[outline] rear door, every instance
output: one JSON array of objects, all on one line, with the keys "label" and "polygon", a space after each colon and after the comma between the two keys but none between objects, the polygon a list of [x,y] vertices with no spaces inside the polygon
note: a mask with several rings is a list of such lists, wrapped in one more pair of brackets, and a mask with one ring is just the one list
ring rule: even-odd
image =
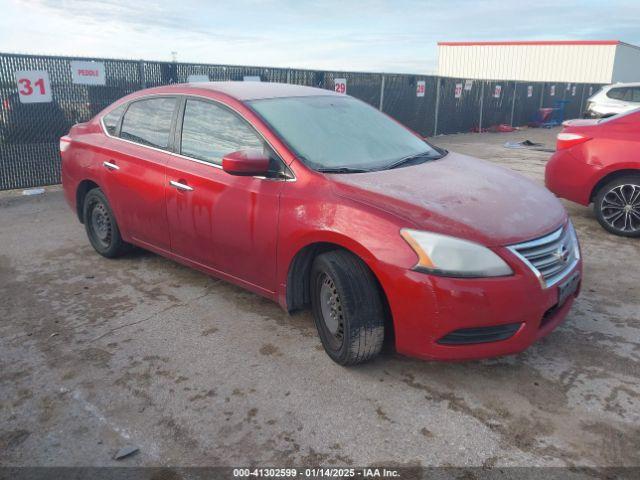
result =
[{"label": "rear door", "polygon": [[103,121],[107,133],[111,136],[106,143],[107,148],[101,152],[99,162],[103,172],[104,186],[108,198],[115,212],[118,223],[125,237],[144,245],[151,246],[168,251],[170,246],[165,199],[165,189],[166,165],[171,155],[175,121],[178,103],[177,98],[169,96],[156,96],[133,101],[127,105],[123,118],[116,124],[106,116]]},{"label": "rear door", "polygon": [[[251,125],[233,111],[219,103],[202,99],[188,98],[184,102],[178,122],[176,137],[180,155],[171,158],[167,166],[167,192],[166,199],[172,251],[181,257],[239,280],[264,292],[275,292],[276,248],[278,225],[279,196],[284,182],[279,179],[232,176],[221,169],[222,157],[228,153],[249,148],[263,148],[271,151],[262,138]],[[280,162],[274,152],[270,152],[274,162]]]}]

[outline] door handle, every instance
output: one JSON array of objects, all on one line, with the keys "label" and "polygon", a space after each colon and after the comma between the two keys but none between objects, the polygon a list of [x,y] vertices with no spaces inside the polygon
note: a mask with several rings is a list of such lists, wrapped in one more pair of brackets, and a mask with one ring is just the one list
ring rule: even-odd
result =
[{"label": "door handle", "polygon": [[181,191],[191,191],[195,190],[190,186],[173,180],[169,182],[170,185]]},{"label": "door handle", "polygon": [[104,161],[103,164],[103,166],[110,170],[118,170],[121,168],[115,164],[108,161]]}]

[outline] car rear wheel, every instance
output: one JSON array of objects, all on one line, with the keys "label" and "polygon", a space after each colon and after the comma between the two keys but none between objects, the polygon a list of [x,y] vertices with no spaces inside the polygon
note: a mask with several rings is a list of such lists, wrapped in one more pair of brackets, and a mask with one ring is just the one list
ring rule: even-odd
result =
[{"label": "car rear wheel", "polygon": [[630,237],[640,237],[640,175],[629,175],[612,180],[599,189],[594,201],[594,210],[599,223],[608,231],[616,235]]},{"label": "car rear wheel", "polygon": [[131,245],[122,240],[116,221],[110,206],[104,194],[98,187],[89,191],[85,197],[83,205],[83,218],[86,231],[90,242],[94,249],[100,254],[108,258],[113,258],[123,255],[131,250]]},{"label": "car rear wheel", "polygon": [[371,271],[360,259],[346,251],[338,250],[324,253],[318,256],[313,263],[311,274],[311,301],[314,318],[321,341],[326,352],[337,364],[350,365],[366,362],[376,356],[383,347],[385,312],[379,287]]}]

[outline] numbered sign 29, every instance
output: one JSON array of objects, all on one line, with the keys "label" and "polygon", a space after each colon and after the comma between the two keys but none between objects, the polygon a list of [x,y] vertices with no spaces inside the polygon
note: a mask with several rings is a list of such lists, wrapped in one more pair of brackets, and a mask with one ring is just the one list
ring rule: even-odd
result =
[{"label": "numbered sign 29", "polygon": [[454,97],[457,98],[461,98],[463,88],[463,84],[461,83],[456,83],[455,86]]},{"label": "numbered sign 29", "polygon": [[47,71],[18,71],[14,73],[17,85],[19,97],[21,103],[47,103],[52,102],[52,96],[50,83]]},{"label": "numbered sign 29", "polygon": [[416,88],[416,96],[419,97],[423,97],[425,96],[426,88],[426,81],[421,80],[423,81],[417,81]]},{"label": "numbered sign 29", "polygon": [[347,94],[347,80],[344,78],[335,78],[334,81],[334,88],[335,92],[343,94]]}]

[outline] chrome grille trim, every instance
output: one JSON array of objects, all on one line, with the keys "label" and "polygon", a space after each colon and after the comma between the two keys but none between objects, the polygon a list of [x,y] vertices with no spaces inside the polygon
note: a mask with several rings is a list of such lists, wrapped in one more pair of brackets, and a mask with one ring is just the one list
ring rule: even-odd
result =
[{"label": "chrome grille trim", "polygon": [[574,269],[580,258],[578,239],[570,221],[566,225],[547,235],[533,240],[508,246],[507,248],[532,270],[539,280],[543,288],[549,288],[557,283],[570,271]]}]

